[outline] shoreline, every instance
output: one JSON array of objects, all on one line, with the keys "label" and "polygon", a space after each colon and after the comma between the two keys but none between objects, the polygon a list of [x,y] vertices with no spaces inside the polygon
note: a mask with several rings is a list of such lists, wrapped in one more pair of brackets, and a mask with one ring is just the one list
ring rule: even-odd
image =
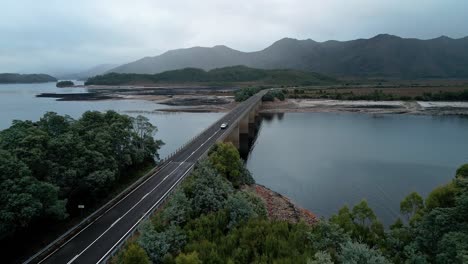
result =
[{"label": "shoreline", "polygon": [[468,102],[450,102],[428,101],[360,101],[338,100],[303,99],[287,99],[284,101],[264,102],[262,108],[261,113],[304,113],[308,112],[325,113],[357,113],[380,114],[399,114],[422,115],[457,115],[468,116]]}]

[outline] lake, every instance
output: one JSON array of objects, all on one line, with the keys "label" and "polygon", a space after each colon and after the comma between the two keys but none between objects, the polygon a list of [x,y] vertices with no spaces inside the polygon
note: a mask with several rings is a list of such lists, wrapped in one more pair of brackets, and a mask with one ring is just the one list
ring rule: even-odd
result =
[{"label": "lake", "polygon": [[[53,98],[37,98],[36,95],[42,93],[84,93],[88,92],[86,88],[56,88],[54,83],[26,84],[0,84],[0,129],[4,129],[10,126],[13,119],[24,120],[30,120],[37,121],[45,112],[50,111],[56,112],[63,115],[66,114],[74,118],[80,117],[82,113],[88,110],[95,110],[99,111],[114,110],[120,113],[135,116],[139,114],[148,117],[152,124],[156,125],[159,130],[154,137],[164,140],[165,144],[159,151],[161,158],[165,157],[191,138],[202,131],[221,117],[224,113],[182,113],[154,112],[155,109],[170,108],[170,106],[158,104],[150,101],[136,100],[117,100],[95,101],[57,101]],[[75,82],[75,84],[82,84],[82,82]]]},{"label": "lake", "polygon": [[257,139],[247,161],[247,165],[257,182],[287,196],[299,205],[310,210],[318,216],[329,217],[345,204],[352,206],[365,198],[383,223],[389,226],[399,215],[399,203],[410,192],[415,191],[425,196],[436,186],[449,182],[454,176],[456,168],[468,161],[468,118],[397,115],[385,115],[375,116],[368,114],[338,113],[287,113],[264,116]]}]

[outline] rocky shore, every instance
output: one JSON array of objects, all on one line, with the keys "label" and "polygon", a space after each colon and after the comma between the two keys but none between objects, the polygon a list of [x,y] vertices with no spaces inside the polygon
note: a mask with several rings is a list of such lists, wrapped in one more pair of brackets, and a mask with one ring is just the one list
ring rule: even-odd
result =
[{"label": "rocky shore", "polygon": [[311,225],[317,222],[318,218],[314,214],[307,210],[296,205],[288,198],[278,193],[273,191],[266,187],[258,184],[254,184],[254,185],[246,187],[245,188],[254,193],[264,201],[267,211],[269,219],[276,220],[287,221],[291,223],[297,223],[301,221]]}]

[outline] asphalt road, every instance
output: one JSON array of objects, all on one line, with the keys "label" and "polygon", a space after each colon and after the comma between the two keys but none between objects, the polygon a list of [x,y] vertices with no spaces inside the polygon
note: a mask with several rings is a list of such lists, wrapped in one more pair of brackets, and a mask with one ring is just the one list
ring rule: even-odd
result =
[{"label": "asphalt road", "polygon": [[147,213],[151,212],[154,208],[162,202],[164,197],[188,174],[193,166],[216,141],[224,136],[228,129],[220,129],[220,125],[225,122],[231,125],[240,117],[254,104],[260,100],[264,92],[260,92],[239,105],[207,129],[202,134],[179,151],[158,171],[93,222],[70,239],[59,248],[41,260],[32,262],[45,263],[101,263],[123,239],[137,226]]}]

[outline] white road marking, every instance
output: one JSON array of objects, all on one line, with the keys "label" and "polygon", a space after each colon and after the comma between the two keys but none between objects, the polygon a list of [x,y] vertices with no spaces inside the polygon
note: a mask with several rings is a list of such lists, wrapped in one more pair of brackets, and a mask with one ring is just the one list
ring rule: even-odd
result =
[{"label": "white road marking", "polygon": [[66,263],[68,264],[72,263],[75,259],[79,257],[79,255],[77,255],[68,262]]},{"label": "white road marking", "polygon": [[110,227],[114,226],[116,223],[122,219],[122,217],[120,217],[113,223],[112,223]]}]

